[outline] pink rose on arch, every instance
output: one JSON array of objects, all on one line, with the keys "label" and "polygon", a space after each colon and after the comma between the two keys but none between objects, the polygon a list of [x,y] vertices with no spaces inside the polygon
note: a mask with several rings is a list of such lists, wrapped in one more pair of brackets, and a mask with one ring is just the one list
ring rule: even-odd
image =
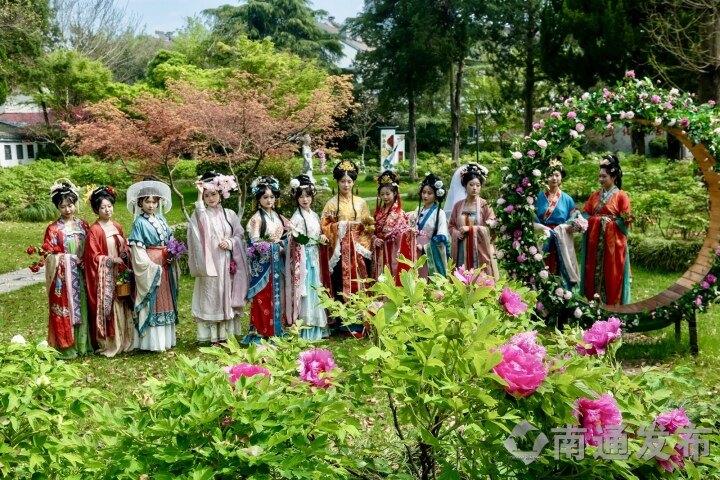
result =
[{"label": "pink rose on arch", "polygon": [[629,70],[625,72],[625,77],[628,78],[634,79],[635,78],[635,74],[634,70]]},{"label": "pink rose on arch", "polygon": [[566,116],[566,118],[571,119],[575,119],[577,116],[576,112],[572,111],[569,111]]},{"label": "pink rose on arch", "polygon": [[514,210],[514,206],[512,205],[508,205],[505,209],[506,212],[508,213],[512,213]]},{"label": "pink rose on arch", "polygon": [[596,321],[592,327],[583,334],[583,345],[579,343],[576,347],[577,352],[581,355],[599,355],[604,354],[607,346],[621,337],[621,323],[619,319],[615,317],[611,317],[606,321]]},{"label": "pink rose on arch", "polygon": [[[509,287],[505,287],[500,295],[499,300],[500,304],[502,304],[506,312],[511,315],[516,317],[520,314],[526,312],[527,308],[526,304],[522,302],[520,295],[512,291]],[[520,261],[520,257],[518,257],[518,261]],[[524,255],[520,256],[524,258]]]},{"label": "pink rose on arch", "polygon": [[298,370],[300,380],[310,383],[314,386],[327,389],[331,384],[331,379],[328,375],[338,369],[331,352],[325,349],[312,349],[301,352],[298,359]]},{"label": "pink rose on arch", "polygon": [[223,368],[229,375],[229,381],[234,384],[241,377],[251,377],[257,375],[263,375],[269,378],[270,372],[266,369],[258,365],[254,365],[242,362],[236,365]]},{"label": "pink rose on arch", "polygon": [[526,332],[514,336],[505,344],[498,348],[503,357],[501,362],[493,368],[493,372],[500,376],[507,384],[505,391],[516,397],[526,397],[532,394],[540,386],[547,375],[547,370],[544,364],[546,352],[544,347],[535,343],[537,332]]},{"label": "pink rose on arch", "polygon": [[679,123],[681,127],[685,128],[686,127],[689,125],[689,120],[686,118],[682,118]]},{"label": "pink rose on arch", "polygon": [[655,94],[651,96],[651,103],[654,104],[659,104],[661,101],[661,97]]},{"label": "pink rose on arch", "polygon": [[570,136],[574,139],[578,137],[579,135],[579,134],[576,130],[572,129],[569,132]]},{"label": "pink rose on arch", "polygon": [[600,444],[601,439],[605,438],[609,432],[607,426],[618,426],[622,424],[622,415],[615,399],[610,394],[603,394],[596,400],[592,400],[588,398],[580,398],[575,403],[576,410],[572,412],[586,430],[584,434],[586,444],[596,446]]},{"label": "pink rose on arch", "polygon": [[522,254],[521,254],[517,256],[517,261],[520,263],[524,263],[527,259],[526,255]]},{"label": "pink rose on arch", "polygon": [[549,115],[553,118],[560,119],[561,117],[561,116],[560,112],[554,111]]}]

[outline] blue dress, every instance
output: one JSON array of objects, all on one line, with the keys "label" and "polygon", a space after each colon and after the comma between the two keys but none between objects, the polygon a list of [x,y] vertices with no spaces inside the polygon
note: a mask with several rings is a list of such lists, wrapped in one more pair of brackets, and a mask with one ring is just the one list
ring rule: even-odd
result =
[{"label": "blue dress", "polygon": [[550,236],[543,246],[543,252],[547,254],[545,258],[545,262],[552,274],[560,275],[564,289],[571,289],[575,286],[576,282],[571,281],[568,274],[568,267],[563,260],[563,258],[558,249],[558,239],[555,229],[558,225],[564,224],[576,218],[579,214],[574,201],[567,193],[559,191],[559,197],[551,199],[548,198],[550,192],[542,192],[538,197],[536,204],[536,213],[535,222],[550,228]]}]

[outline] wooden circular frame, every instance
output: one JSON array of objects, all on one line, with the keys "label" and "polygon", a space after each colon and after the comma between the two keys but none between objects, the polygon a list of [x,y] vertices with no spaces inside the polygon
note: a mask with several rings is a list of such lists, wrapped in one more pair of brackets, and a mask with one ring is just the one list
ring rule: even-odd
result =
[{"label": "wooden circular frame", "polygon": [[[708,151],[703,144],[694,144],[683,131],[676,128],[661,128],[678,139],[692,154],[704,176],[709,197],[709,214],[710,222],[705,239],[698,256],[693,265],[672,285],[665,290],[650,298],[625,305],[609,306],[603,306],[603,309],[615,313],[625,313],[629,314],[655,310],[672,304],[705,278],[712,266],[716,255],[715,250],[720,244],[720,175],[715,170],[716,160]],[[650,121],[642,119],[636,119],[633,123],[648,126],[653,125]]]}]

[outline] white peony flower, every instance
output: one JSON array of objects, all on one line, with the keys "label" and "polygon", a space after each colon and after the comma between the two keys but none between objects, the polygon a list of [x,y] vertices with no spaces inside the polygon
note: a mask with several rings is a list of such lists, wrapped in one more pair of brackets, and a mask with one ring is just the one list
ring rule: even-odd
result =
[{"label": "white peony flower", "polygon": [[21,335],[16,335],[12,337],[10,342],[13,343],[18,344],[22,344],[22,345],[26,344],[26,342],[25,338]]},{"label": "white peony flower", "polygon": [[662,124],[662,120],[661,118],[657,118],[653,120],[653,125],[656,126],[656,127],[661,125]]},{"label": "white peony flower", "polygon": [[606,114],[606,120],[608,123],[612,121],[612,117],[610,113]]},{"label": "white peony flower", "polygon": [[542,261],[543,259],[543,255],[541,253],[537,253],[532,257],[537,261]]},{"label": "white peony flower", "polygon": [[577,138],[579,135],[577,131],[575,130],[570,130],[570,136],[573,138]]},{"label": "white peony flower", "polygon": [[35,384],[41,387],[45,387],[50,385],[51,381],[46,375],[42,375],[35,380]]},{"label": "white peony flower", "polygon": [[629,119],[633,119],[635,115],[633,111],[629,111],[627,112],[626,113],[626,118]]},{"label": "white peony flower", "polygon": [[532,171],[532,175],[536,177],[540,177],[542,173],[541,172],[539,169],[533,169]]},{"label": "white peony flower", "polygon": [[498,198],[496,202],[498,206],[499,205],[503,205],[507,202],[506,201],[504,198],[500,197],[501,198]]},{"label": "white peony flower", "polygon": [[518,151],[514,151],[512,155],[512,158],[516,160],[520,160],[522,157],[522,153]]},{"label": "white peony flower", "polygon": [[39,347],[48,347],[49,345],[47,341],[45,340],[43,340],[36,345]]},{"label": "white peony flower", "polygon": [[548,144],[546,140],[542,139],[541,139],[536,142],[539,148],[543,149],[547,148]]},{"label": "white peony flower", "polygon": [[679,95],[679,90],[676,88],[672,88],[669,93],[671,94],[669,95]]},{"label": "white peony flower", "polygon": [[495,255],[497,259],[502,259],[504,257],[505,253],[503,250],[498,250]]},{"label": "white peony flower", "polygon": [[539,276],[543,279],[547,279],[549,275],[549,274],[548,270],[544,269],[539,272]]},{"label": "white peony flower", "polygon": [[590,96],[589,92],[586,92],[581,95],[581,99],[584,101],[587,101],[590,97]]},{"label": "white peony flower", "polygon": [[531,246],[528,250],[531,255],[536,255],[534,254],[538,253],[538,250],[536,246]]},{"label": "white peony flower", "polygon": [[564,289],[560,287],[558,287],[555,291],[556,296],[561,297],[564,295]]},{"label": "white peony flower", "polygon": [[532,196],[528,196],[526,199],[526,200],[529,205],[533,205],[534,203],[534,198]]},{"label": "white peony flower", "polygon": [[563,296],[565,300],[570,300],[572,297],[572,292],[570,291],[565,291],[564,295]]},{"label": "white peony flower", "polygon": [[575,127],[575,130],[580,133],[582,133],[585,129],[585,125],[582,123],[577,123]]},{"label": "white peony flower", "polygon": [[583,314],[582,310],[579,307],[575,309],[574,314],[575,318],[581,318]]}]

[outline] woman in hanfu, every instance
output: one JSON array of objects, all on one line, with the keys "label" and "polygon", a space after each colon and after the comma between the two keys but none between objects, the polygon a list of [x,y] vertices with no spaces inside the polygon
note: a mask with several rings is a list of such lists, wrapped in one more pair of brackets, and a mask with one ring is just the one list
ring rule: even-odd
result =
[{"label": "woman in hanfu", "polygon": [[582,214],[588,221],[587,229],[583,237],[581,260],[581,278],[580,289],[588,300],[593,300],[597,294],[601,302],[606,305],[630,304],[630,260],[627,240],[628,230],[631,214],[629,196],[621,190],[622,180],[622,172],[618,158],[613,155],[607,155],[601,161],[599,175],[601,190],[593,193],[585,204]]},{"label": "woman in hanfu", "polygon": [[352,194],[352,189],[358,174],[357,166],[349,160],[342,160],[333,168],[333,176],[338,184],[338,194],[330,199],[323,208],[321,219],[322,231],[328,239],[329,248],[328,253],[333,293],[338,300],[343,301],[347,297],[364,289],[364,282],[368,277],[369,262],[372,258],[371,237],[374,230],[374,221],[365,200]]},{"label": "woman in hanfu", "polygon": [[482,267],[484,273],[498,279],[499,275],[492,234],[489,224],[495,221],[495,215],[488,202],[479,196],[480,191],[486,180],[488,171],[485,167],[470,162],[461,172],[461,185],[465,188],[466,198],[457,202],[453,208],[449,223],[449,231],[453,241],[451,251],[452,257],[456,267],[464,266],[467,271]]},{"label": "woman in hanfu", "polygon": [[399,272],[410,269],[408,265],[399,262],[399,255],[402,255],[410,261],[415,261],[416,255],[415,230],[410,226],[407,214],[403,211],[399,191],[399,180],[396,174],[389,170],[385,170],[378,178],[378,199],[374,213],[375,223],[375,234],[373,238],[373,278],[379,279],[387,266],[396,283],[400,284]]},{"label": "woman in hanfu", "polygon": [[308,175],[301,175],[292,179],[290,183],[291,191],[297,207],[290,220],[290,227],[292,234],[288,236],[288,250],[286,256],[286,288],[287,300],[285,305],[288,324],[296,324],[300,326],[300,338],[312,341],[318,341],[329,336],[328,320],[325,310],[321,305],[320,290],[324,288],[330,288],[330,274],[328,265],[326,248],[327,238],[322,234],[319,217],[311,208],[316,192],[316,187]]},{"label": "woman in hanfu", "polygon": [[99,353],[107,357],[113,357],[118,353],[133,350],[134,330],[132,308],[126,300],[116,295],[116,280],[121,271],[128,269],[130,262],[129,248],[121,226],[112,220],[116,195],[115,190],[107,185],[94,189],[90,196],[90,205],[98,217],[95,223],[90,227],[85,248],[85,271],[88,289],[88,301],[92,323],[99,348]]},{"label": "woman in hanfu", "polygon": [[87,298],[83,270],[83,257],[87,234],[89,227],[87,222],[74,215],[78,198],[77,190],[71,183],[55,183],[51,188],[51,200],[60,213],[60,218],[47,227],[42,248],[46,255],[46,285],[49,301],[49,313],[48,344],[58,350],[61,358],[66,359],[93,353],[87,311]]},{"label": "woman in hanfu", "polygon": [[248,222],[246,230],[250,239],[248,250],[249,280],[248,299],[253,299],[250,314],[250,328],[242,343],[246,344],[259,343],[262,339],[282,335],[286,324],[284,303],[285,299],[284,289],[285,275],[284,243],[287,220],[274,210],[276,202],[280,195],[280,186],[278,180],[271,176],[262,176],[254,180],[251,185],[251,190],[256,200],[257,210]]},{"label": "woman in hanfu", "polygon": [[410,214],[410,221],[416,225],[418,232],[417,241],[417,256],[423,255],[427,256],[427,261],[418,272],[423,279],[436,274],[443,276],[447,275],[447,259],[449,255],[449,240],[450,236],[445,212],[442,208],[442,202],[446,194],[442,180],[434,174],[428,173],[421,183],[419,192],[420,204],[415,212]]},{"label": "woman in hanfu", "polygon": [[134,310],[136,333],[133,346],[141,350],[158,351],[165,351],[176,345],[178,273],[167,245],[173,240],[172,231],[163,215],[172,208],[171,194],[168,186],[162,182],[145,180],[131,185],[127,193],[127,207],[135,217],[128,241],[130,247],[136,290]]},{"label": "woman in hanfu", "polygon": [[237,185],[233,177],[211,171],[205,173],[196,183],[199,197],[189,223],[188,234],[188,263],[191,275],[195,278],[191,308],[197,327],[197,341],[215,344],[227,341],[228,337],[241,335],[241,316],[246,303],[248,287],[248,272],[244,232],[236,211],[223,207],[222,200],[229,198],[230,192],[237,189]]},{"label": "woman in hanfu", "polygon": [[564,167],[559,160],[555,159],[549,162],[551,173],[547,180],[548,189],[538,195],[536,206],[536,216],[534,220],[534,229],[543,231],[548,237],[544,244],[545,263],[550,273],[560,275],[564,289],[572,290],[580,280],[579,272],[573,237],[574,232],[581,231],[586,224],[576,207],[573,199],[566,193],[560,190],[561,183],[566,174]]}]

